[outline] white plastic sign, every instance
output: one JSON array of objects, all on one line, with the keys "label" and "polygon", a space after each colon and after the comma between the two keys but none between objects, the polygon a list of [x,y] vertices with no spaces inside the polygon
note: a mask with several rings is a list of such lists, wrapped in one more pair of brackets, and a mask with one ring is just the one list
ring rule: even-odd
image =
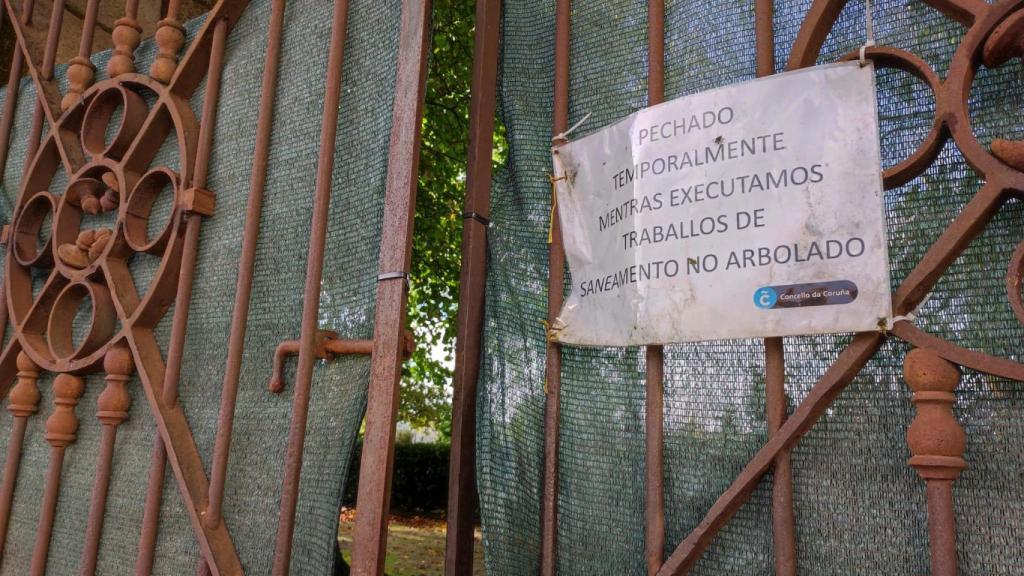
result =
[{"label": "white plastic sign", "polygon": [[866,331],[885,326],[892,315],[873,66],[851,62],[800,70],[684,97],[643,110],[597,132],[553,149],[557,206],[572,283],[571,290],[550,337],[568,344],[618,346],[739,338]]}]

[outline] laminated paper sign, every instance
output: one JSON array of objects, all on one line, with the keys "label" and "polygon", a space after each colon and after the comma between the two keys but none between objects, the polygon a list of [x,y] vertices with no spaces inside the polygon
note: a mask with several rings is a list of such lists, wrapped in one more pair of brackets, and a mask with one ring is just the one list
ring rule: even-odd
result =
[{"label": "laminated paper sign", "polygon": [[572,283],[571,292],[550,335],[559,342],[583,345],[619,346],[739,338],[877,330],[891,318],[891,304],[873,67],[853,62],[801,70],[688,96],[643,110],[584,138],[556,147],[553,155],[558,211]]}]

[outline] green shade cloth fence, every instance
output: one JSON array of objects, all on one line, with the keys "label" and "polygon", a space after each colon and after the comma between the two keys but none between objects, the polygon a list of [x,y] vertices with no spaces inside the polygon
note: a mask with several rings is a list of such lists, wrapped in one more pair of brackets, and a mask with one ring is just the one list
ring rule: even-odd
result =
[{"label": "green shade cloth fence", "polygon": [[[494,179],[483,356],[478,408],[478,473],[488,574],[535,575],[539,566],[542,484],[546,298],[555,3],[549,0],[506,0],[498,102],[509,140],[509,161]],[[927,572],[928,552],[924,484],[909,465],[905,434],[914,412],[901,372],[907,345],[891,339],[793,451],[799,573],[811,575],[915,575]],[[563,348],[558,538],[559,575],[644,575],[644,356],[641,350]],[[665,387],[666,544],[668,553],[691,531],[765,440],[763,343],[755,340],[666,346]],[[962,575],[1024,574],[1024,423],[1024,385],[966,370],[954,411],[967,432],[967,470],[954,486]],[[572,2],[570,125],[591,112],[577,137],[611,123],[646,105],[647,5],[641,0],[590,0]],[[940,281],[916,324],[959,345],[1014,359],[1020,358],[1024,334],[1005,297],[1006,266],[1023,233],[1024,209],[1012,200]],[[751,0],[681,0],[666,3],[666,96],[671,98],[755,77],[754,12]],[[925,174],[886,194],[892,275],[895,288],[981,184],[951,142]],[[772,574],[770,476],[720,534],[692,571],[696,575]],[[877,42],[915,51],[942,76],[965,29],[919,1],[887,0],[873,3]],[[891,166],[911,154],[931,126],[935,104],[927,87],[905,73],[879,71],[879,103],[884,165]],[[978,72],[970,98],[973,126],[982,142],[1022,136],[1021,107],[1024,100],[1020,62]],[[786,338],[787,392],[794,407],[851,338],[840,336]],[[824,45],[820,62],[831,62],[865,42],[864,2],[848,4]],[[810,1],[777,0],[774,18],[777,68],[783,67]]]}]

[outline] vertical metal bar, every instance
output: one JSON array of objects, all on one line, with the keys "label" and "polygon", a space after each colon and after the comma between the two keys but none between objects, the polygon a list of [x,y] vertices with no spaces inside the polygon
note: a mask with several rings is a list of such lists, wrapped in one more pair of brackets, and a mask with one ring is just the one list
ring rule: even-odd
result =
[{"label": "vertical metal bar", "polygon": [[[0,182],[4,181],[10,149],[10,140],[20,89],[20,84],[24,61],[22,50],[15,44],[12,57],[3,111],[0,115]],[[8,321],[8,313],[6,297],[6,279],[0,285],[0,344],[5,340]],[[31,21],[31,17],[34,10],[34,0],[24,0],[20,20],[22,26]],[[3,545],[6,528],[6,518],[0,515],[0,557],[2,557]],[[20,24],[13,19],[14,14],[10,14],[10,25],[13,29]],[[7,10],[0,6],[0,14],[6,14]],[[29,157],[26,157],[25,163],[26,169],[29,164]],[[20,456],[20,440],[18,446]]]},{"label": "vertical metal bar", "polygon": [[262,207],[270,148],[286,0],[274,0],[271,9],[268,45],[265,60],[249,197],[246,212],[243,240],[229,340],[222,394],[209,491],[209,508],[206,518],[207,525],[214,526],[221,521],[222,498],[225,484],[232,437],[232,430],[249,309]]},{"label": "vertical metal bar", "polygon": [[758,78],[775,74],[774,33],[773,19],[774,13],[774,0],[755,0],[755,30],[756,52],[756,70]]},{"label": "vertical metal bar", "polygon": [[931,576],[958,576],[958,562],[956,542],[956,522],[953,507],[953,480],[930,480],[926,484],[931,571]]},{"label": "vertical metal bar", "polygon": [[[16,46],[13,52],[2,116],[0,120],[0,178],[3,178],[6,172],[7,161],[10,149],[10,137],[12,132],[14,117],[20,91],[20,82],[23,69],[23,55],[21,50]],[[25,165],[29,165],[29,159],[26,155]]]},{"label": "vertical metal bar", "polygon": [[106,372],[106,385],[97,402],[97,417],[102,425],[102,434],[88,522],[82,558],[81,576],[91,576],[95,575],[104,521],[105,508],[111,473],[113,454],[118,428],[128,417],[131,400],[127,387],[133,367],[131,354],[127,347],[117,346],[108,351],[104,359],[104,368]]},{"label": "vertical metal bar", "polygon": [[[781,451],[774,461],[772,494],[773,498],[772,511],[773,545],[776,573],[780,576],[795,576],[797,572],[794,511],[793,506],[792,471],[791,452],[788,448]],[[783,338],[767,338],[765,342],[766,368],[766,415],[769,438],[777,435],[786,419],[787,399],[785,389],[785,372]]]},{"label": "vertical metal bar", "polygon": [[67,77],[69,84],[68,90],[61,102],[61,109],[66,110],[78,102],[84,92],[92,83],[95,77],[95,67],[89,59],[92,49],[92,45],[97,18],[99,4],[99,0],[89,0],[86,7],[86,11],[83,23],[78,54],[70,62],[67,72]]},{"label": "vertical metal bar", "polygon": [[[379,277],[370,382],[354,531],[352,576],[380,576],[384,571],[394,447],[408,292],[407,274],[410,266],[419,158],[421,120],[425,94],[430,37],[430,0],[407,0],[402,7],[384,213],[379,263]],[[395,277],[401,271],[403,278]]]},{"label": "vertical metal bar", "polygon": [[446,576],[459,576],[472,573],[473,566],[476,490],[475,466],[476,399],[479,374],[486,279],[487,228],[489,220],[493,144],[501,15],[501,0],[478,0],[476,5],[474,58],[470,108],[470,122],[465,209],[463,220],[462,257],[453,389],[452,439],[450,465],[445,570]]},{"label": "vertical metal bar", "polygon": [[[65,0],[55,0],[52,7],[44,54],[40,72],[44,79],[52,80],[57,48],[62,28]],[[31,166],[31,160],[35,156],[41,141],[44,120],[43,97],[42,93],[38,93],[26,153],[26,160],[24,168],[26,174]]]},{"label": "vertical metal bar", "polygon": [[7,408],[13,417],[12,427],[4,470],[3,483],[0,487],[0,561],[3,557],[14,491],[20,466],[20,461],[28,418],[37,412],[41,396],[38,388],[39,368],[24,352],[19,352],[17,359],[18,381],[8,394],[9,403]]},{"label": "vertical metal bar", "polygon": [[954,510],[952,485],[966,466],[963,456],[966,446],[966,435],[952,411],[955,400],[955,391],[960,381],[961,375],[958,367],[927,349],[917,348],[908,353],[904,361],[905,380],[914,393],[912,399],[917,412],[907,432],[907,440],[912,456],[909,463],[926,483],[927,509],[931,572],[932,576],[956,576],[958,572],[958,559],[956,543],[956,523]]},{"label": "vertical metal bar", "polygon": [[[546,381],[544,467],[542,513],[541,576],[554,576],[557,571],[558,491],[558,466],[561,368],[561,347],[556,343],[548,341],[546,359]],[[571,0],[558,0],[556,4],[556,15],[553,135],[560,134],[568,128],[570,26],[571,22]],[[557,212],[553,210],[551,226],[551,242],[549,246],[548,322],[554,324],[563,302],[565,262],[560,223]],[[555,178],[565,177],[563,174],[554,174]]]},{"label": "vertical metal bar", "polygon": [[146,500],[144,506],[142,529],[137,554],[135,576],[148,576],[152,571],[164,480],[166,467],[166,451],[161,438],[158,434],[152,453]]},{"label": "vertical metal bar", "polygon": [[[664,561],[665,530],[664,525],[664,364],[664,346],[646,346],[645,411],[645,544],[648,575],[655,575]],[[659,104],[664,100],[664,74],[665,40],[664,23],[665,11],[664,0],[650,0],[648,4],[648,106]]]},{"label": "vertical metal bar", "polygon": [[150,75],[153,79],[166,84],[170,83],[178,67],[178,53],[184,43],[184,28],[177,20],[180,6],[180,0],[169,0],[165,18],[159,21],[155,36],[158,52],[150,68]]},{"label": "vertical metal bar", "polygon": [[344,48],[347,31],[348,0],[335,0],[333,14],[320,138],[320,145],[311,224],[304,291],[299,354],[293,401],[274,559],[273,574],[277,576],[288,576],[290,565],[293,533],[300,480],[311,384],[316,356],[316,335],[318,327],[320,295],[324,253],[328,224],[331,190],[344,62]]},{"label": "vertical metal bar", "polygon": [[52,446],[47,470],[40,516],[31,562],[30,576],[44,576],[47,562],[50,539],[54,522],[57,502],[59,495],[60,477],[62,469],[65,448],[61,446]]},{"label": "vertical metal bar", "polygon": [[25,433],[27,425],[27,417],[15,417],[12,426],[4,472],[4,479],[2,489],[0,493],[0,559],[2,559],[5,546],[14,491],[20,466],[20,459],[23,447]]},{"label": "vertical metal bar", "polygon": [[[10,139],[20,88],[21,79],[24,64],[23,53],[16,45],[13,52],[9,74],[5,101],[3,111],[0,117],[0,179],[4,179],[10,148]],[[30,22],[34,8],[34,0],[25,0],[22,5],[22,9],[20,19],[21,25],[26,25]],[[12,28],[19,25],[12,17],[10,24]],[[28,166],[30,156],[26,156],[25,166]],[[2,325],[6,330],[6,316]],[[6,315],[6,305],[3,305],[4,313]]]},{"label": "vertical metal bar", "polygon": [[86,528],[85,543],[83,550],[81,576],[91,576],[95,574],[98,558],[100,541],[104,519],[105,507],[111,472],[114,446],[116,439],[116,426],[103,425],[100,448],[99,452],[88,521]]},{"label": "vertical metal bar", "polygon": [[141,28],[137,22],[138,0],[125,0],[124,16],[115,22],[115,27],[112,33],[113,51],[107,66],[108,76],[113,78],[126,73],[135,72],[134,53],[140,42],[141,36]]},{"label": "vertical metal bar", "polygon": [[[182,250],[182,255],[162,392],[161,402],[166,406],[174,406],[178,400],[178,387],[189,313],[200,231],[201,217],[197,214],[188,214]],[[216,124],[216,115],[221,83],[223,59],[227,32],[227,20],[219,19],[215,25],[209,63],[192,185],[197,188],[205,188],[207,181],[209,161]],[[143,529],[136,566],[136,575],[149,574],[152,566],[163,486],[166,452],[162,437],[158,435],[155,443],[143,520]]]},{"label": "vertical metal bar", "polygon": [[84,391],[84,380],[80,377],[69,374],[58,374],[53,383],[55,410],[46,422],[46,440],[51,446],[50,458],[45,481],[44,493],[32,558],[30,572],[30,576],[44,576],[47,562],[50,541],[59,495],[61,474],[66,447],[77,440],[78,419],[74,411]]},{"label": "vertical metal bar", "polygon": [[92,52],[92,47],[99,6],[99,0],[89,0],[86,7],[86,11],[82,29],[82,35],[80,41],[78,56],[86,58],[89,58]]},{"label": "vertical metal bar", "polygon": [[[772,521],[773,549],[776,574],[780,576],[796,576],[797,570],[794,509],[793,504],[793,479],[791,449],[782,450],[774,462],[772,493]],[[764,342],[765,350],[765,367],[766,420],[769,438],[775,437],[785,422],[788,403],[785,388],[785,369],[784,342],[782,338],[766,338]],[[758,78],[775,74],[774,39],[774,0],[755,0],[756,71]]]}]

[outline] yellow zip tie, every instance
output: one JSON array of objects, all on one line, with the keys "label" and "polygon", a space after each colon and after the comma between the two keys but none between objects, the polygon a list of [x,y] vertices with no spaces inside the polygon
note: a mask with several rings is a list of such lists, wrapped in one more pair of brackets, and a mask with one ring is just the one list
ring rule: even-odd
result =
[{"label": "yellow zip tie", "polygon": [[553,174],[548,174],[549,181],[551,185],[552,198],[551,203],[551,209],[549,217],[549,226],[547,243],[550,245],[553,241],[553,233],[554,221],[557,215],[557,195],[556,182],[567,179],[565,175],[556,178]]}]

